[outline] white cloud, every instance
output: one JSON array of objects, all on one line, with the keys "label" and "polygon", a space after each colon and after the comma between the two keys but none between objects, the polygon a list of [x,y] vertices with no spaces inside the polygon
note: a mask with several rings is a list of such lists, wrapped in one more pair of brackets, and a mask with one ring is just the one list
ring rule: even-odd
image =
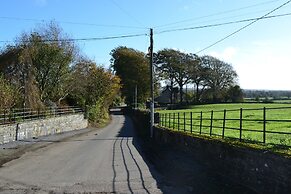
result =
[{"label": "white cloud", "polygon": [[234,58],[238,51],[238,48],[232,47],[228,47],[226,48],[221,52],[216,52],[214,51],[209,53],[209,55],[213,56],[227,62],[229,62]]},{"label": "white cloud", "polygon": [[290,57],[291,53],[291,46],[288,41],[268,40],[260,40],[248,43],[245,43],[245,45],[238,48],[232,47],[227,47],[221,51],[214,51],[207,53],[233,65],[234,68],[238,74],[239,78],[239,82],[242,88],[247,89],[261,89],[284,90],[291,90],[291,61]]},{"label": "white cloud", "polygon": [[248,44],[247,48],[240,48],[239,52],[234,57],[229,60],[233,65],[239,76],[240,83],[242,88],[249,89],[264,89],[287,90],[291,90],[291,78],[290,74],[291,70],[290,59],[290,54],[291,46],[286,43],[282,42],[274,41],[258,41]]}]

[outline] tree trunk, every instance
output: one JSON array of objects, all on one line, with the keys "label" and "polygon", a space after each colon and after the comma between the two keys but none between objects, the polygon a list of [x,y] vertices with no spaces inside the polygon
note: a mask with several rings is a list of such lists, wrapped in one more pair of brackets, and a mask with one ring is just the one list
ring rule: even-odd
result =
[{"label": "tree trunk", "polygon": [[170,85],[170,91],[171,89],[170,94],[170,104],[173,104],[173,87],[174,83],[172,79]]},{"label": "tree trunk", "polygon": [[179,91],[180,95],[180,103],[184,102],[183,101],[183,85],[179,85],[180,93]]},{"label": "tree trunk", "polygon": [[199,93],[199,86],[196,82],[196,103],[199,103],[200,100],[198,99],[200,98]]}]

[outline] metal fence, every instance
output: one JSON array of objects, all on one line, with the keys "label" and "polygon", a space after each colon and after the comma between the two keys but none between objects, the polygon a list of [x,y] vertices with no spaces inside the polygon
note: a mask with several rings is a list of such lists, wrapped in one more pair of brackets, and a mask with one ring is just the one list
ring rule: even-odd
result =
[{"label": "metal fence", "polygon": [[159,118],[159,125],[174,130],[188,132],[203,135],[214,136],[224,138],[238,139],[239,141],[261,143],[266,143],[287,146],[291,146],[291,107],[284,107],[268,108],[264,107],[259,109],[238,109],[213,111],[187,112],[180,112],[160,113]]},{"label": "metal fence", "polygon": [[83,113],[84,112],[81,108],[70,106],[66,106],[68,107],[64,107],[46,108],[34,110],[29,108],[25,108],[17,109],[19,108],[11,109],[0,109],[0,125],[3,125],[16,123],[23,122],[29,120],[43,119],[45,118],[54,117],[71,114],[79,113]]}]

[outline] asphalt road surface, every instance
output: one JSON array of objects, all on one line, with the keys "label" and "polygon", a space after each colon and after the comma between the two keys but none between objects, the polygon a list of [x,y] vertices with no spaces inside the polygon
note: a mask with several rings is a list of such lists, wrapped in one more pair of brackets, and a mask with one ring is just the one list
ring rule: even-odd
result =
[{"label": "asphalt road surface", "polygon": [[138,151],[137,146],[133,144],[134,133],[132,121],[123,115],[117,113],[112,116],[112,122],[107,127],[84,134],[80,136],[70,138],[63,141],[53,143],[43,148],[30,152],[26,153],[18,159],[9,162],[3,165],[0,169],[0,193],[162,193],[157,187],[157,182],[153,177],[152,172],[147,165]]}]

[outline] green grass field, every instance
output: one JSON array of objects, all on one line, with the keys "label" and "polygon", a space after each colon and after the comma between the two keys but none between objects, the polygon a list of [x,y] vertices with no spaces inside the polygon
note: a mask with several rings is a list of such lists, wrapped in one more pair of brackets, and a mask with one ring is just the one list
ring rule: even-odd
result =
[{"label": "green grass field", "polygon": [[[265,104],[243,103],[241,104],[219,104],[203,105],[191,106],[187,109],[179,110],[163,110],[158,112],[161,113],[161,121],[160,125],[175,130],[185,131],[190,132],[191,130],[191,111],[192,113],[192,132],[198,134],[200,133],[200,128],[201,110],[202,112],[202,121],[201,134],[210,135],[210,130],[212,136],[222,136],[223,132],[223,128],[224,108],[226,111],[226,119],[225,124],[224,137],[229,138],[240,138],[240,124],[242,124],[241,136],[243,140],[258,142],[263,142],[264,116],[263,111],[263,107],[266,107],[266,121],[265,128],[266,132],[265,139],[267,144],[276,144],[280,145],[291,146],[291,134],[279,134],[273,132],[286,133],[291,133],[291,105],[287,108],[282,108],[289,106],[285,104]],[[240,108],[242,108],[242,123],[240,123]],[[213,110],[212,131],[211,128],[211,111]],[[185,126],[184,123],[184,114],[185,116]],[[286,120],[284,121],[275,121],[277,120]],[[235,129],[229,129],[231,128],[237,128]],[[253,110],[258,109],[260,110]]]}]

